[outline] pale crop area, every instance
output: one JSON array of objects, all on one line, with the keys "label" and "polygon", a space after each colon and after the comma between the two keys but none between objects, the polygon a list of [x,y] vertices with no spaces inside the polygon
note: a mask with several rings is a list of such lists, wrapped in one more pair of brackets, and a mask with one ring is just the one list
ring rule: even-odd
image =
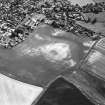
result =
[{"label": "pale crop area", "polygon": [[5,76],[1,74],[0,75],[0,105],[31,105],[34,100],[38,97],[43,90],[41,87],[31,85],[15,80]]}]

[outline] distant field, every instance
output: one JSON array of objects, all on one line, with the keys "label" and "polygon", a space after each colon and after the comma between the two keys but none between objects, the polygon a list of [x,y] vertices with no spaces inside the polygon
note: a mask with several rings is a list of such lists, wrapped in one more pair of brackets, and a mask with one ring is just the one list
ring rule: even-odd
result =
[{"label": "distant field", "polygon": [[78,4],[82,6],[83,5],[87,5],[85,4],[90,3],[101,2],[105,2],[105,0],[68,0],[72,2],[72,4]]},{"label": "distant field", "polygon": [[82,6],[87,4],[88,3],[94,3],[94,1],[92,0],[68,0],[71,1],[72,4],[78,4]]},{"label": "distant field", "polygon": [[105,0],[92,0],[95,2],[105,2]]}]

